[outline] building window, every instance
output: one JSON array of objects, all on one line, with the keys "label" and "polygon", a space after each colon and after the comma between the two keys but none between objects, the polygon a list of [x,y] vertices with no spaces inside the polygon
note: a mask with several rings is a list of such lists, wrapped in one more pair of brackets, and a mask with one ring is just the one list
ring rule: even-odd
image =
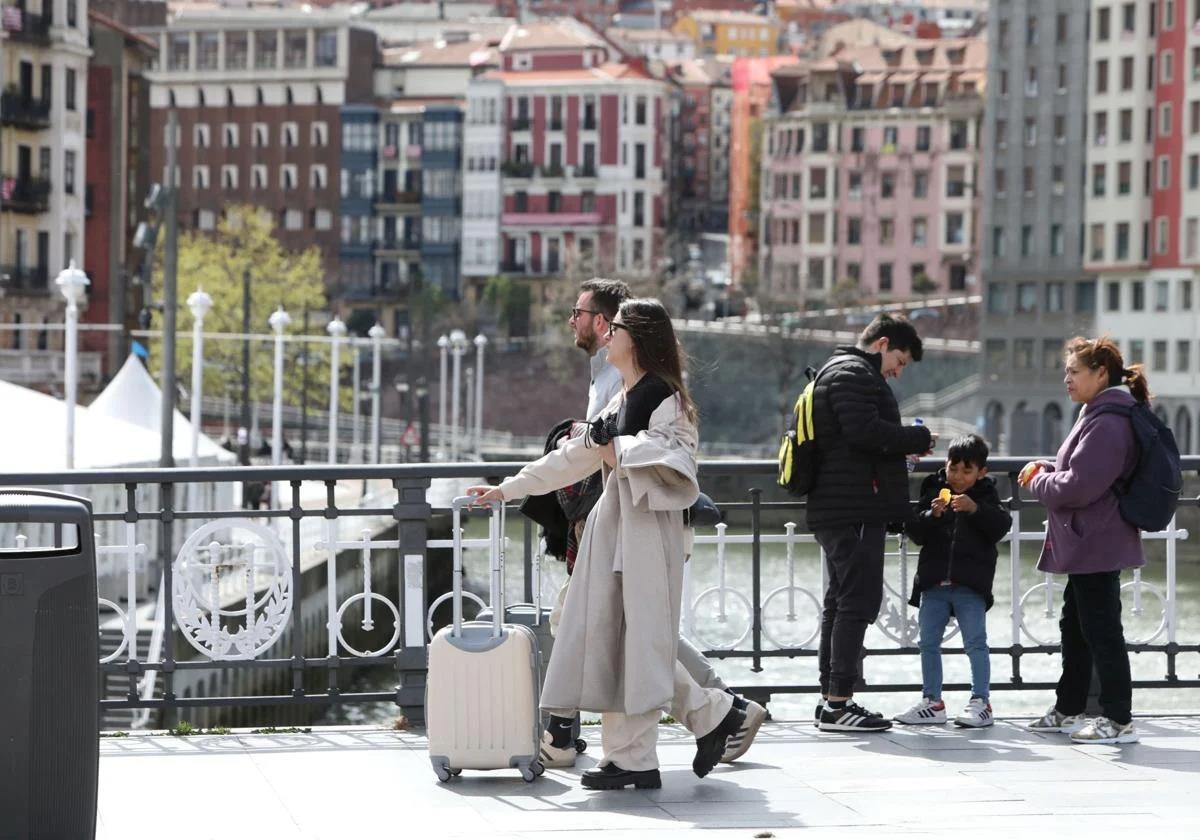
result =
[{"label": "building window", "polygon": [[[1195,260],[1200,257],[1200,218],[1194,217],[1186,219],[1184,253],[1185,258],[1191,260]],[[1190,308],[1190,303],[1191,289],[1190,282],[1186,281],[1187,285],[1189,304],[1187,308]]]},{"label": "building window", "polygon": [[1036,97],[1038,94],[1038,71],[1036,66],[1030,66],[1027,70],[1025,93],[1027,97]]},{"label": "building window", "polygon": [[1005,244],[1004,231],[1002,227],[997,226],[992,228],[992,252],[994,257],[1001,258],[1005,256]]},{"label": "building window", "polygon": [[222,184],[223,189],[237,189],[238,185],[238,167],[235,165],[223,165],[221,170]]},{"label": "building window", "polygon": [[928,170],[915,170],[913,174],[913,197],[917,199],[923,199],[928,196],[929,182],[929,175]]},{"label": "building window", "polygon": [[239,32],[227,31],[225,35],[225,55],[226,69],[235,70],[246,69],[248,61],[248,34],[244,31]]},{"label": "building window", "polygon": [[1105,312],[1119,312],[1121,307],[1121,285],[1119,281],[1108,281],[1105,285]]},{"label": "building window", "polygon": [[1166,372],[1168,365],[1168,361],[1167,357],[1168,351],[1168,342],[1164,340],[1155,340],[1153,343],[1153,370],[1159,372]]},{"label": "building window", "polygon": [[826,236],[826,217],[824,213],[813,213],[808,215],[808,244],[813,245],[821,245],[825,244]]},{"label": "building window", "polygon": [[64,192],[68,194],[75,194],[76,152],[72,150],[64,150]]},{"label": "building window", "polygon": [[1160,107],[1159,118],[1159,137],[1169,137],[1173,129],[1173,113],[1171,103],[1163,103]]},{"label": "building window", "polygon": [[1090,259],[1094,262],[1099,262],[1103,260],[1105,256],[1104,225],[1100,223],[1092,223],[1091,228],[1090,240],[1091,242]]},{"label": "building window", "polygon": [[1096,305],[1097,283],[1093,280],[1079,282],[1075,288],[1075,312],[1083,314],[1095,314],[1096,310]]},{"label": "building window", "polygon": [[286,68],[304,68],[308,62],[308,30],[290,30],[285,33],[285,47],[284,60]]},{"label": "building window", "polygon": [[1048,282],[1045,287],[1045,311],[1049,313],[1060,313],[1064,311],[1065,285],[1061,282]]},{"label": "building window", "polygon": [[1033,225],[1023,225],[1021,229],[1021,253],[1022,257],[1028,257],[1032,255],[1033,245]]},{"label": "building window", "polygon": [[208,189],[209,185],[209,170],[207,166],[202,165],[193,167],[193,187],[197,189]]},{"label": "building window", "polygon": [[1129,223],[1123,222],[1118,222],[1116,230],[1116,261],[1125,261],[1129,259],[1130,255],[1130,227]]},{"label": "building window", "polygon": [[880,189],[880,194],[882,199],[890,199],[895,197],[896,175],[895,171],[886,171],[881,174]]},{"label": "building window", "polygon": [[202,123],[194,124],[193,139],[193,143],[196,148],[209,148],[211,136],[208,124]]},{"label": "building window", "polygon": [[327,184],[327,171],[325,165],[313,165],[310,169],[310,187],[315,190],[322,190],[326,188]]},{"label": "building window", "polygon": [[1095,79],[1096,85],[1095,90],[1096,94],[1106,94],[1108,87],[1108,76],[1109,64],[1107,59],[1101,59],[1096,61],[1095,70]]},{"label": "building window", "polygon": [[268,144],[268,126],[264,123],[254,123],[252,128],[253,134],[253,140],[252,145],[256,148],[265,148]]},{"label": "building window", "polygon": [[173,70],[188,70],[190,66],[190,37],[188,33],[174,33],[170,35],[168,46],[168,69]]},{"label": "building window", "polygon": [[1145,310],[1145,282],[1139,280],[1131,282],[1131,311],[1136,312],[1140,312]]},{"label": "building window", "polygon": [[1119,110],[1119,142],[1124,143],[1128,143],[1132,141],[1133,131],[1133,113],[1132,109],[1127,108]]},{"label": "building window", "polygon": [[294,122],[285,122],[281,127],[281,144],[286,148],[295,148],[298,144],[298,125]]},{"label": "building window", "polygon": [[65,104],[67,110],[74,111],[77,109],[76,99],[77,95],[77,84],[76,71],[68,67],[65,72]]},{"label": "building window", "polygon": [[922,125],[917,127],[916,142],[916,150],[924,152],[929,150],[931,146],[931,126]]},{"label": "building window", "polygon": [[338,60],[338,34],[336,30],[318,30],[315,34],[315,64],[319,67],[336,67]]},{"label": "building window", "polygon": [[1106,145],[1107,139],[1107,112],[1103,111],[1096,111],[1093,116],[1093,137],[1095,145],[1100,146]]},{"label": "building window", "polygon": [[225,148],[237,148],[239,143],[239,125],[232,123],[228,123],[223,126],[223,142]]},{"label": "building window", "polygon": [[954,212],[945,214],[945,244],[950,245],[961,245],[965,243],[964,226],[964,217],[963,213]]},{"label": "building window", "polygon": [[924,217],[914,217],[912,220],[912,245],[919,247],[927,245],[927,219]]},{"label": "building window", "polygon": [[1092,197],[1104,197],[1106,190],[1106,165],[1102,163],[1093,164],[1092,180],[1093,184]]},{"label": "building window", "polygon": [[268,188],[267,166],[260,164],[254,164],[251,168],[251,188],[258,190],[264,190]]},{"label": "building window", "polygon": [[642,95],[636,96],[635,107],[635,125],[647,125],[647,97]]},{"label": "building window", "polygon": [[1051,256],[1060,257],[1064,255],[1064,238],[1062,224],[1051,224],[1050,240]]},{"label": "building window", "polygon": [[879,233],[880,245],[891,246],[894,242],[894,233],[895,227],[893,219],[889,218],[880,219]]},{"label": "building window", "polygon": [[197,33],[197,70],[219,70],[219,46],[220,36],[217,31]]},{"label": "building window", "polygon": [[1165,217],[1159,217],[1156,221],[1155,252],[1160,255],[1168,253],[1169,248],[1169,220]]},{"label": "building window", "polygon": [[1056,115],[1054,119],[1054,140],[1056,144],[1064,144],[1066,141],[1066,121],[1064,116],[1060,115]]},{"label": "building window", "polygon": [[1110,9],[1106,7],[1097,10],[1097,40],[1101,42],[1109,40],[1110,34]]},{"label": "building window", "polygon": [[880,263],[878,267],[878,287],[880,292],[890,292],[893,288],[893,263]]}]

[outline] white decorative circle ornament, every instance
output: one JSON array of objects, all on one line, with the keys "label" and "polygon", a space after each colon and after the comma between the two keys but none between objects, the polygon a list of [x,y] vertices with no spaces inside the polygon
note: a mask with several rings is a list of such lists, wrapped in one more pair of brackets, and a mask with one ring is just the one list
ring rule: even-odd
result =
[{"label": "white decorative circle ornament", "polygon": [[285,548],[273,531],[248,519],[236,518],[206,523],[192,533],[177,554],[173,566],[172,596],[175,619],[188,642],[200,653],[214,660],[251,660],[270,648],[280,638],[287,626],[293,602],[291,561]]}]

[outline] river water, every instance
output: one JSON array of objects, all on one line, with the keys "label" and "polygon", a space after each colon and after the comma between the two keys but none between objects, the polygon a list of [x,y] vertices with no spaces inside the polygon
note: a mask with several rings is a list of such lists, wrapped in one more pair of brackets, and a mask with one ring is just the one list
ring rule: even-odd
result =
[{"label": "river water", "polygon": [[[688,600],[695,603],[691,635],[703,647],[748,649],[752,565],[750,545],[725,545],[725,618],[721,621],[717,546],[698,545],[689,566]],[[816,649],[817,605],[822,591],[819,555],[814,545],[794,545],[791,563],[794,585],[790,621],[787,589],[765,600],[790,581],[786,546],[766,543],[762,547],[765,648],[802,646]],[[1147,541],[1147,563],[1138,588],[1131,573],[1125,573],[1124,621],[1127,640],[1165,643],[1164,612],[1158,593],[1166,594],[1165,542]],[[1045,581],[1035,568],[1040,545],[1029,540],[1022,544],[1018,598],[1027,594],[1021,644],[1056,643],[1061,590],[1052,589],[1048,615],[1044,588],[1029,590]],[[1176,641],[1193,644],[1200,636],[1200,535],[1178,543]],[[717,661],[719,674],[731,685],[816,684],[816,657],[764,658],[762,673],[752,673],[749,660],[727,659]],[[994,588],[995,602],[986,619],[992,648],[1013,644],[1011,575],[1008,544],[1002,544]],[[912,655],[868,657],[863,673],[868,684],[920,683],[915,625],[916,609],[908,608]],[[1200,689],[1136,689],[1134,697],[1135,713],[1200,712]],[[1041,714],[1053,701],[1053,691],[995,690],[991,701],[998,716]],[[883,621],[895,636],[902,632],[901,567],[897,541],[889,541]],[[524,581],[522,561],[523,522],[516,515],[508,520],[507,602],[523,601]],[[329,711],[325,723],[390,723],[398,713],[391,703],[352,705]],[[770,704],[775,719],[798,719],[810,717],[815,695],[777,694]],[[1058,674],[1058,655],[1027,654],[1021,658],[1021,676],[1027,681],[1056,681]],[[867,707],[891,715],[906,709],[919,695],[869,692],[858,697]],[[488,557],[483,550],[467,550],[464,563],[468,586],[486,597]],[[1164,679],[1166,672],[1165,654],[1130,654],[1134,679]],[[565,577],[565,564],[551,559],[543,564],[543,603],[548,607]],[[964,653],[946,653],[943,657],[946,684],[969,682],[969,667]],[[377,671],[362,674],[354,690],[388,690],[397,682],[393,673]],[[992,658],[992,685],[1006,683],[1011,675],[1011,657],[996,653]],[[1195,680],[1200,672],[1200,655],[1188,653],[1177,657],[1177,674]],[[897,648],[899,644],[874,625],[866,638],[867,648]],[[487,523],[479,516],[468,521],[467,537],[485,537]],[[966,702],[969,691],[946,691],[946,700],[952,712]],[[909,581],[916,565],[915,547],[907,565]],[[961,647],[959,637],[947,639],[947,647]],[[782,529],[764,529],[764,534],[783,534]],[[746,534],[730,528],[727,535]]]}]

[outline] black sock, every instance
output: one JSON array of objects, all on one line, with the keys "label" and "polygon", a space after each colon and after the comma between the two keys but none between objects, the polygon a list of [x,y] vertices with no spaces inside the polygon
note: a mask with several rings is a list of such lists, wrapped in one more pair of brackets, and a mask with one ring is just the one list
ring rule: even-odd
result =
[{"label": "black sock", "polygon": [[571,733],[573,728],[574,720],[573,718],[551,715],[547,730],[550,733],[552,746],[559,749],[564,749],[570,745],[572,741]]},{"label": "black sock", "polygon": [[826,699],[826,704],[829,708],[834,709],[843,709],[846,707],[848,700],[839,700],[837,701],[829,699]]},{"label": "black sock", "polygon": [[745,698],[737,694],[730,688],[725,688],[725,692],[731,695],[733,699],[733,707],[742,711],[745,711],[748,707],[748,702]]}]

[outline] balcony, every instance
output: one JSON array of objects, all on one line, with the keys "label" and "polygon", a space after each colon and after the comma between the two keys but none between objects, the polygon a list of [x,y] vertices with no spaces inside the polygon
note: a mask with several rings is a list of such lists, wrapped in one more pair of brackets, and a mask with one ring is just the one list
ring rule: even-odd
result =
[{"label": "balcony", "polygon": [[505,259],[500,266],[503,273],[516,274],[525,274],[527,265],[524,260]]},{"label": "balcony", "polygon": [[23,293],[28,294],[48,294],[50,290],[49,283],[49,270],[44,266],[31,267],[11,266],[0,266],[0,286],[5,294]]},{"label": "balcony", "polygon": [[593,117],[585,117],[582,121],[581,130],[586,131],[597,131],[597,120]]},{"label": "balcony", "polygon": [[14,89],[9,89],[0,96],[0,122],[6,125],[33,130],[48,128],[50,124],[50,101],[46,99],[34,99]]},{"label": "balcony", "polygon": [[577,178],[597,178],[597,170],[594,163],[584,163],[577,167],[575,174]]},{"label": "balcony", "polygon": [[29,12],[14,6],[5,6],[3,10],[2,27],[11,40],[42,44],[50,44],[50,28],[51,22],[48,16]]},{"label": "balcony", "polygon": [[421,247],[421,241],[419,237],[400,237],[387,237],[378,240],[374,240],[373,247],[376,252],[418,252]]},{"label": "balcony", "polygon": [[534,171],[534,166],[532,162],[526,161],[504,161],[501,165],[501,173],[507,177],[514,178],[532,178]]},{"label": "balcony", "polygon": [[564,167],[560,164],[551,164],[547,165],[543,165],[540,169],[541,176],[545,178],[560,178],[564,177],[565,173]]},{"label": "balcony", "polygon": [[387,205],[405,205],[416,206],[420,204],[422,199],[422,193],[418,190],[402,190],[392,189],[381,191],[376,201],[376,206]]},{"label": "balcony", "polygon": [[49,208],[50,180],[40,178],[3,176],[0,180],[0,209],[11,212],[29,214],[45,213]]},{"label": "balcony", "polygon": [[501,223],[505,226],[518,226],[523,227],[532,226],[556,228],[561,227],[588,226],[599,226],[602,222],[602,215],[598,212],[507,212],[502,214]]},{"label": "balcony", "polygon": [[531,118],[527,117],[517,117],[512,120],[510,130],[514,132],[521,131],[527,131],[531,129]]}]

